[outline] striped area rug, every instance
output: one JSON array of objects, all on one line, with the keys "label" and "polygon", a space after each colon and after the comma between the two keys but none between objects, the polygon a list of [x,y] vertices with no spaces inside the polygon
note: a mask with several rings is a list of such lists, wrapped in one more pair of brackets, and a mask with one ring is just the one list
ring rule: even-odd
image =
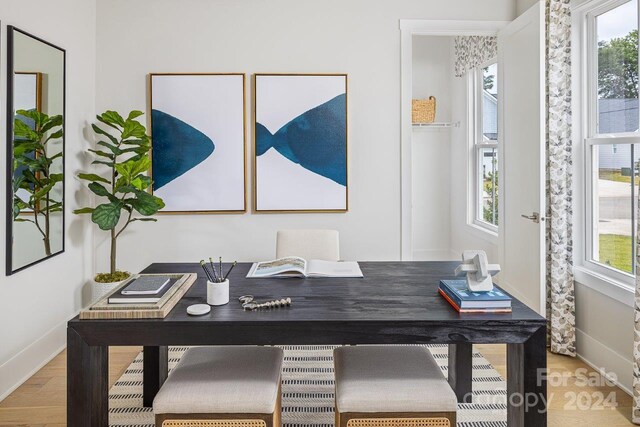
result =
[{"label": "striped area rug", "polygon": [[[334,401],[334,385],[332,351],[335,346],[283,346],[285,356],[282,389],[282,419],[283,427],[334,427],[333,405]],[[506,427],[506,384],[504,380],[488,361],[478,351],[473,353],[473,404],[458,404],[458,427]],[[109,423],[111,427],[154,427],[154,420],[151,408],[142,408],[142,354],[139,354],[109,392]],[[447,345],[427,345],[446,377],[448,352]],[[188,347],[171,347],[169,355],[169,369],[173,368]]]}]

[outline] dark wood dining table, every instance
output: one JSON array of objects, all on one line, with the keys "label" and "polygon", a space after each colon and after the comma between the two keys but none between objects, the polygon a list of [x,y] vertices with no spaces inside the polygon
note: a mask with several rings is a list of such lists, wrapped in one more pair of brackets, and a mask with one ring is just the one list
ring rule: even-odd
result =
[{"label": "dark wood dining table", "polygon": [[[546,426],[546,319],[514,298],[511,313],[477,314],[459,314],[438,293],[438,280],[452,278],[457,262],[359,262],[365,278],[327,278],[249,279],[245,277],[252,264],[239,263],[230,275],[230,303],[213,308],[209,314],[197,317],[188,315],[186,309],[189,305],[206,302],[206,277],[197,263],[153,263],[141,273],[198,273],[198,280],[164,319],[106,320],[80,320],[77,316],[69,321],[67,332],[68,384],[67,423],[73,427],[108,427],[108,346],[143,346],[144,406],[151,406],[155,395],[168,375],[168,345],[270,345],[449,344],[448,379],[460,402],[469,402],[472,397],[472,344],[507,344],[507,420],[510,427]],[[260,301],[291,297],[291,307],[245,312],[238,301],[238,296],[250,294]]]}]

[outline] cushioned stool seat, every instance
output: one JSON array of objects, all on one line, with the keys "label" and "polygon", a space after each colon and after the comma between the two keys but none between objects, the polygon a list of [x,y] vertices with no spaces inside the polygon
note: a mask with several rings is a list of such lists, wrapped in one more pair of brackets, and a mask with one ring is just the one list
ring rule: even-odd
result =
[{"label": "cushioned stool seat", "polygon": [[411,346],[357,346],[335,348],[334,354],[336,397],[336,427],[399,426],[455,426],[457,403],[456,397],[429,350],[423,347]]},{"label": "cushioned stool seat", "polygon": [[153,406],[157,427],[184,426],[190,425],[236,427],[276,427],[280,422],[280,382],[283,359],[283,352],[280,348],[266,347],[232,346],[234,347],[200,347],[187,350],[178,364],[173,370],[154,399]]}]

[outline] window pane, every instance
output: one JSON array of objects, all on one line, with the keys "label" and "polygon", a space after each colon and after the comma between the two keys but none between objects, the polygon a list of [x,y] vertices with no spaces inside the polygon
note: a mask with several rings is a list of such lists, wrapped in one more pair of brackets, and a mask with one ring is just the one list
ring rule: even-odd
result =
[{"label": "window pane", "polygon": [[480,195],[479,199],[479,220],[498,226],[498,165],[497,148],[482,148],[478,150],[479,158],[479,171],[481,187],[479,190]]},{"label": "window pane", "polygon": [[497,89],[498,85],[497,64],[492,64],[482,70],[483,85],[482,98],[482,128],[483,142],[497,141],[498,137],[498,126]]},{"label": "window pane", "polygon": [[633,0],[596,17],[596,25],[598,49],[597,82],[598,99],[597,104],[598,114],[597,133],[603,133],[633,132],[638,131],[638,51],[637,0]]},{"label": "window pane", "polygon": [[[627,144],[618,146],[606,145],[593,147],[598,177],[594,183],[593,226],[593,259],[608,266],[632,274],[633,259],[634,225],[635,206],[632,191],[637,189],[637,165],[639,147]],[[633,179],[636,184],[636,189],[632,189],[631,183]]]}]

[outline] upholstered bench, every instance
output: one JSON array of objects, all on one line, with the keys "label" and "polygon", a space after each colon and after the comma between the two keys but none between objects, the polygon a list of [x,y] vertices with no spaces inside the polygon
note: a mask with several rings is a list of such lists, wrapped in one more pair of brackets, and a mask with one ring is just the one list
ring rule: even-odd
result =
[{"label": "upholstered bench", "polygon": [[455,395],[430,352],[425,347],[411,346],[351,346],[334,349],[336,417],[336,427],[455,427],[456,421],[457,400]]},{"label": "upholstered bench", "polygon": [[268,347],[231,346],[227,347],[199,347],[189,349],[172,371],[156,396],[153,403],[156,427],[280,427],[281,402],[280,397],[281,372],[283,361],[283,352],[281,348]]}]

